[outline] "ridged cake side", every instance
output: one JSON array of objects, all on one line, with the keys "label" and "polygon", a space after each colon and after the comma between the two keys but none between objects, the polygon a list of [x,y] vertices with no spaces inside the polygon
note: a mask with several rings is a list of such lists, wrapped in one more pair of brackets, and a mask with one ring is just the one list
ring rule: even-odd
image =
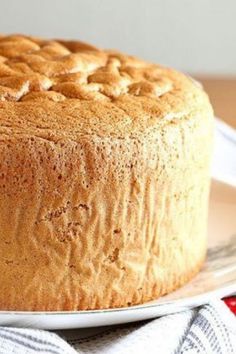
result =
[{"label": "ridged cake side", "polygon": [[0,295],[0,308],[16,310],[69,310],[103,308],[124,306],[149,300],[170,292],[188,281],[199,269],[205,257],[207,212],[209,181],[209,143],[211,127],[210,120],[197,117],[175,124],[170,124],[157,131],[134,139],[100,138],[96,136],[76,142],[69,140],[55,142],[36,137],[2,137],[0,145],[1,172],[0,181],[0,228],[1,232],[0,247],[1,290]]}]

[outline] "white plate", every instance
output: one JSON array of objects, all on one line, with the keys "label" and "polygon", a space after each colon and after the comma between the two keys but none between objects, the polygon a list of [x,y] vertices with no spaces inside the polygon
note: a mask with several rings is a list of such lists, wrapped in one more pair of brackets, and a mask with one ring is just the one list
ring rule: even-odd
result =
[{"label": "white plate", "polygon": [[231,294],[236,291],[236,189],[221,182],[213,181],[212,186],[210,202],[209,229],[209,245],[207,261],[202,271],[188,284],[182,288],[160,299],[146,303],[142,305],[124,308],[105,310],[66,312],[22,312],[0,311],[0,325],[41,328],[46,329],[65,329],[104,326],[115,324],[125,323],[152,318],[180,311],[186,309],[204,304],[215,298],[220,298]]}]

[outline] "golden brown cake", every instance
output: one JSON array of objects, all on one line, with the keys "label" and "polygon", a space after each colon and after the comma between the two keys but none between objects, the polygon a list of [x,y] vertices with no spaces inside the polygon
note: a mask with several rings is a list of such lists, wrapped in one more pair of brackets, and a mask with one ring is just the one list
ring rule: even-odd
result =
[{"label": "golden brown cake", "polygon": [[17,35],[0,37],[0,285],[0,310],[71,310],[109,308],[138,304],[166,294],[183,285],[198,272],[204,260],[206,249],[206,232],[209,180],[209,162],[211,153],[213,113],[206,94],[193,80],[174,70],[150,63],[113,51],[104,51],[83,43],[74,41],[52,41]]}]

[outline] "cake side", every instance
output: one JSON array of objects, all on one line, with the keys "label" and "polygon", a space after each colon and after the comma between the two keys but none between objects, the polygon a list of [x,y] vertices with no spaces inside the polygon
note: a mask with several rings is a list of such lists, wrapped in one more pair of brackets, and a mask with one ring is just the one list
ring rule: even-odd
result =
[{"label": "cake side", "polygon": [[135,139],[129,138],[124,139],[91,137],[82,139],[78,142],[63,139],[57,143],[37,137],[6,137],[0,144],[1,167],[0,192],[0,228],[1,232],[0,247],[1,290],[0,305],[1,309],[22,310],[72,310],[117,307],[140,303],[163,295],[177,288],[189,280],[200,268],[205,257],[207,212],[209,183],[209,167],[211,128],[211,117],[193,117],[178,124],[169,124],[161,129]]}]

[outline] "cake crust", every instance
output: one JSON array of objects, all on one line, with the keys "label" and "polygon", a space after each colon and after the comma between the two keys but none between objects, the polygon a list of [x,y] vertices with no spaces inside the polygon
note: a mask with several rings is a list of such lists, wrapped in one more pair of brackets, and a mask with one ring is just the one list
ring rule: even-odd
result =
[{"label": "cake crust", "polygon": [[18,35],[0,37],[0,280],[1,284],[0,310],[71,310],[119,307],[141,303],[156,298],[172,291],[190,280],[199,270],[204,260],[206,249],[206,231],[209,184],[209,166],[211,153],[213,112],[207,96],[199,85],[179,72],[113,51],[104,51],[83,43],[74,41],[48,40]]}]

